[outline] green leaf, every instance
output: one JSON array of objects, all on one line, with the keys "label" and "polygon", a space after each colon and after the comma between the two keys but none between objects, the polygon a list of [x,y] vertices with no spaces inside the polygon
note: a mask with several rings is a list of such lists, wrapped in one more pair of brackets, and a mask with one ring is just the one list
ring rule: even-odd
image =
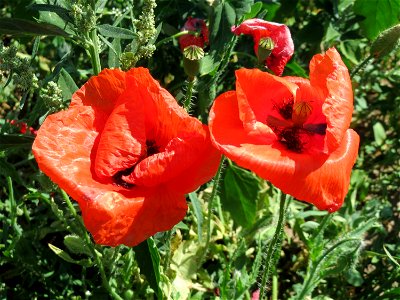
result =
[{"label": "green leaf", "polygon": [[259,180],[253,173],[230,164],[226,169],[221,192],[221,202],[225,209],[229,211],[234,221],[245,228],[250,226],[255,222],[256,208],[256,201],[259,189],[260,189]]},{"label": "green leaf", "polygon": [[400,268],[400,264],[399,263],[390,253],[386,248],[384,244],[383,248],[386,254],[393,263],[399,268]]},{"label": "green leaf", "polygon": [[386,134],[385,130],[383,126],[380,122],[378,122],[373,125],[373,129],[374,137],[375,141],[378,146],[382,145],[386,139]]},{"label": "green leaf", "polygon": [[234,8],[227,2],[220,2],[215,9],[211,21],[210,41],[211,49],[212,50],[222,51],[229,41],[231,40],[232,36],[231,28],[235,23],[236,18],[236,14]]},{"label": "green leaf", "polygon": [[261,10],[263,6],[263,3],[261,2],[256,2],[251,6],[251,10],[248,13],[244,14],[244,20],[255,18],[257,15]]},{"label": "green leaf", "polygon": [[10,134],[0,133],[0,150],[4,150],[14,148],[29,148],[31,147],[34,140],[34,138],[35,137],[21,134]]},{"label": "green leaf", "polygon": [[64,260],[70,263],[76,264],[84,266],[91,266],[92,264],[89,260],[85,259],[79,260],[79,261],[72,258],[68,253],[61,249],[49,243],[48,244],[49,248],[58,256]]},{"label": "green leaf", "polygon": [[10,18],[0,18],[0,34],[21,35],[26,35],[39,36],[43,35],[56,36],[61,36],[68,37],[69,35],[63,30],[58,27],[51,24],[43,23],[39,23],[32,21],[22,19]]},{"label": "green leaf", "polygon": [[106,37],[109,37],[123,39],[134,39],[136,35],[130,30],[118,27],[113,26],[108,24],[104,24],[97,26],[99,33]]},{"label": "green leaf", "polygon": [[119,68],[120,66],[120,60],[119,60],[121,52],[121,43],[119,38],[115,38],[112,42],[111,44],[112,48],[110,46],[110,50],[108,56],[108,67],[111,68]]},{"label": "green leaf", "polygon": [[141,274],[145,275],[147,280],[159,299],[163,299],[161,289],[159,285],[160,279],[160,258],[158,250],[153,239],[150,238],[145,241],[134,247],[135,257],[141,272]]},{"label": "green leaf", "polygon": [[75,254],[85,254],[89,256],[93,256],[85,243],[82,239],[82,238],[76,235],[68,235],[64,237],[64,243],[68,250]]},{"label": "green leaf", "polygon": [[400,22],[400,0],[356,0],[353,8],[355,14],[360,15],[366,18],[360,22],[360,26],[363,31],[364,35],[371,40],[378,36],[380,32]]},{"label": "green leaf", "polygon": [[197,197],[196,192],[195,194],[194,192],[189,194],[189,198],[192,203],[193,208],[197,221],[197,225],[198,231],[197,229],[199,243],[200,242],[202,242],[202,231],[203,219],[203,215],[201,207],[201,204]]},{"label": "green leaf", "polygon": [[5,177],[10,177],[19,184],[22,185],[24,185],[20,176],[13,165],[7,162],[4,158],[0,158],[0,175],[4,176]]},{"label": "green leaf", "polygon": [[45,4],[32,4],[27,7],[27,8],[32,10],[39,11],[53,12],[55,13],[66,22],[72,23],[73,22],[73,18],[70,15],[70,14],[69,10],[57,5]]},{"label": "green leaf", "polygon": [[71,99],[72,95],[78,90],[78,87],[68,72],[63,68],[62,68],[60,72],[60,75],[58,80],[58,84],[60,87],[62,91],[63,99],[67,100]]}]

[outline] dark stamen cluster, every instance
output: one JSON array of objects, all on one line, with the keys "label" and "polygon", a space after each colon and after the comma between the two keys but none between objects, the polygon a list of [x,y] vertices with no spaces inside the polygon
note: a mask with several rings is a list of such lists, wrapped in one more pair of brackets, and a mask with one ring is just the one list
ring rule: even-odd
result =
[{"label": "dark stamen cluster", "polygon": [[301,128],[295,127],[291,127],[289,128],[285,128],[277,133],[280,142],[286,146],[288,150],[295,151],[293,152],[301,153],[303,149],[303,144],[300,138]]},{"label": "dark stamen cluster", "polygon": [[285,101],[283,105],[277,108],[280,115],[286,120],[288,120],[292,118],[292,114],[293,110],[294,100],[292,96],[287,102]]},{"label": "dark stamen cluster", "polygon": [[159,148],[154,140],[146,140],[146,153],[136,164],[131,167],[124,170],[118,171],[113,177],[114,184],[121,187],[128,189],[134,187],[134,184],[128,183],[124,181],[122,177],[131,174],[134,170],[137,164],[144,159],[155,154],[159,153]]}]

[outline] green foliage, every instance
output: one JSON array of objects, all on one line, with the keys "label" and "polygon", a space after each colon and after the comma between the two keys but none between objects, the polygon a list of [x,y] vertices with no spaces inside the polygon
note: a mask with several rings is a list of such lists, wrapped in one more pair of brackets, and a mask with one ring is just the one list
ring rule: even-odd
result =
[{"label": "green foliage", "polygon": [[[37,129],[49,113],[68,107],[72,94],[92,75],[102,68],[147,66],[155,78],[179,100],[185,97],[187,86],[177,37],[188,15],[208,20],[210,38],[196,81],[197,96],[191,98],[190,113],[206,123],[210,106],[217,95],[234,88],[234,71],[241,67],[254,68],[256,59],[251,38],[232,36],[230,28],[242,20],[256,17],[287,24],[294,39],[296,53],[285,69],[285,75],[307,77],[310,57],[334,45],[353,74],[355,109],[352,126],[361,136],[359,157],[352,174],[349,192],[342,210],[330,215],[293,199],[288,207],[281,250],[274,252],[280,263],[270,271],[276,283],[268,293],[275,299],[299,299],[306,295],[311,299],[395,299],[399,298],[400,258],[399,230],[400,142],[399,51],[385,51],[386,56],[376,56],[372,44],[381,31],[399,23],[399,0],[377,0],[309,1],[293,0],[267,1],[239,0],[200,2],[181,0],[157,1],[157,8],[152,1],[38,1],[6,0],[0,4],[0,73],[0,248],[0,297],[14,299],[104,299],[108,297],[130,299],[250,299],[260,282],[259,272],[263,267],[267,249],[274,234],[279,210],[279,192],[250,172],[232,164],[226,165],[209,218],[207,209],[213,184],[207,184],[188,196],[189,210],[184,221],[165,233],[160,233],[133,249],[123,246],[114,248],[95,245],[83,227],[76,204],[71,204],[50,180],[39,171],[30,150],[35,136],[29,132],[22,133],[10,121],[24,122]],[[209,220],[211,227],[208,251],[206,247]]]}]

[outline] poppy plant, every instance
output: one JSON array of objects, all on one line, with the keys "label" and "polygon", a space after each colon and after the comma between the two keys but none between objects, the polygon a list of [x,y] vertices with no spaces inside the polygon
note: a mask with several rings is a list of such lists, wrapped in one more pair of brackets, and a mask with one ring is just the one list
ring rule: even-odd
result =
[{"label": "poppy plant", "polygon": [[250,19],[245,21],[238,26],[232,26],[232,32],[237,35],[243,34],[252,36],[254,41],[254,50],[257,56],[259,56],[259,52],[260,42],[265,38],[270,38],[273,43],[273,50],[267,58],[262,58],[265,62],[266,66],[275,73],[275,75],[281,76],[285,66],[292,56],[294,51],[294,46],[289,29],[286,25],[267,21],[260,19]]},{"label": "poppy plant", "polygon": [[349,129],[353,108],[353,93],[348,71],[336,50],[332,47],[324,54],[315,55],[310,63],[310,79],[295,77],[280,77],[255,69],[241,69],[236,72],[236,91],[229,91],[219,96],[215,101],[210,113],[209,124],[212,140],[216,147],[239,165],[253,171],[261,177],[269,181],[284,192],[304,201],[314,204],[317,208],[333,212],[340,208],[348,191],[351,170],[357,157],[359,137],[353,130]]},{"label": "poppy plant", "polygon": [[203,19],[197,18],[188,17],[188,19],[185,23],[181,30],[182,31],[190,31],[195,33],[190,33],[183,35],[179,38],[179,44],[182,51],[189,46],[197,46],[203,49],[208,43],[208,27]]},{"label": "poppy plant", "polygon": [[187,209],[185,194],[192,191],[213,177],[218,167],[220,153],[211,145],[207,126],[187,114],[185,110],[178,105],[174,98],[153,79],[146,68],[136,68],[125,72],[118,70],[103,70],[98,76],[94,76],[73,95],[69,109],[49,116],[39,130],[33,145],[33,152],[41,170],[79,203],[85,225],[97,243],[112,246],[122,244],[133,246],[159,231],[169,230],[184,217]]}]

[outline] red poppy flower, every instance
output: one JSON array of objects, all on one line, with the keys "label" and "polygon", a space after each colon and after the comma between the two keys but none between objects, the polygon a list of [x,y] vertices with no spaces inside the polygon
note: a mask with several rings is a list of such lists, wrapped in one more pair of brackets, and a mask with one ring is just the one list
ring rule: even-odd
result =
[{"label": "red poppy flower", "polygon": [[274,44],[274,47],[271,53],[265,61],[267,67],[273,71],[276,75],[281,76],[285,66],[292,56],[294,51],[294,46],[289,29],[286,25],[267,21],[260,19],[250,19],[245,21],[236,27],[232,26],[232,32],[237,35],[244,34],[252,36],[254,41],[254,51],[258,56],[258,51],[260,39],[267,37],[271,38]]},{"label": "red poppy flower", "polygon": [[136,245],[158,231],[168,230],[185,216],[187,208],[184,195],[210,179],[217,170],[220,154],[211,144],[207,127],[195,118],[191,117],[176,102],[174,98],[153,79],[147,69],[138,68],[125,72],[118,70],[104,70],[97,76],[93,77],[73,95],[69,109],[49,116],[39,130],[33,146],[33,152],[41,170],[79,203],[85,225],[92,234],[97,243],[112,246],[123,244],[130,246]]},{"label": "red poppy flower", "polygon": [[225,155],[242,167],[250,169],[263,178],[269,181],[284,192],[304,201],[331,212],[339,209],[348,190],[351,170],[357,156],[359,137],[353,130],[349,129],[353,108],[353,93],[348,71],[336,50],[332,47],[324,54],[314,56],[310,64],[310,80],[296,77],[278,77],[256,69],[241,69],[236,72],[236,91],[227,92],[217,97],[210,113],[209,125],[212,141]]},{"label": "red poppy flower", "polygon": [[203,19],[197,18],[188,17],[188,19],[180,31],[189,31],[196,32],[196,34],[189,33],[179,37],[179,44],[182,51],[187,47],[194,45],[203,48],[208,44],[208,27]]}]

